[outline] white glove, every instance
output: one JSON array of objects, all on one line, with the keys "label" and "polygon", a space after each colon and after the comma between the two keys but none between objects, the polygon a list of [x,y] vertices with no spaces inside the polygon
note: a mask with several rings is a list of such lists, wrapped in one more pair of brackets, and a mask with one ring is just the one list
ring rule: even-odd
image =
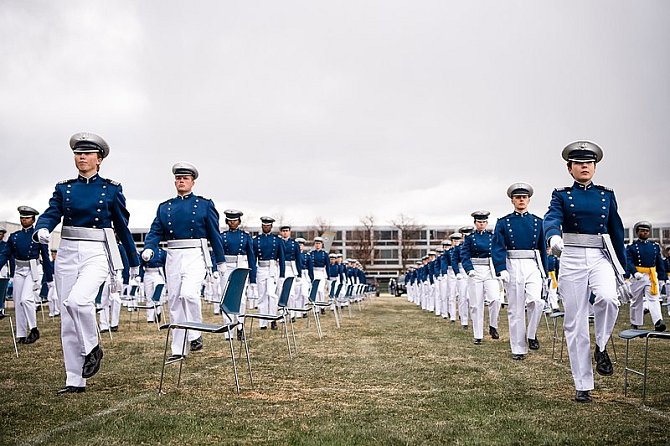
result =
[{"label": "white glove", "polygon": [[50,240],[50,235],[49,231],[45,228],[42,228],[37,231],[37,238],[39,243],[42,244],[49,244]]},{"label": "white glove", "polygon": [[296,284],[297,284],[301,283],[301,279],[302,281],[301,277],[297,276],[296,275],[294,282]]},{"label": "white glove", "polygon": [[54,281],[49,281],[51,282],[47,282],[47,285],[49,289],[51,289],[55,286]]},{"label": "white glove", "polygon": [[36,293],[40,291],[41,289],[41,285],[39,281],[35,281],[34,283],[33,281],[32,291]]},{"label": "white glove", "polygon": [[153,254],[153,250],[146,248],[148,249],[144,249],[141,254],[141,258],[146,262],[150,261],[153,257],[154,253]]},{"label": "white glove", "polygon": [[139,274],[139,267],[137,266],[133,267],[130,267],[129,272],[130,280],[134,280]]},{"label": "white glove", "polygon": [[218,271],[214,271],[212,274],[212,278],[215,280],[219,280],[220,278],[220,273]]},{"label": "white glove", "polygon": [[225,264],[224,262],[220,263],[217,263],[217,271],[222,274],[224,273],[226,269]]},{"label": "white glove", "polygon": [[506,270],[504,270],[499,273],[499,278],[503,281],[501,282],[505,283],[509,282],[510,278],[510,275],[508,271]]},{"label": "white glove", "polygon": [[474,269],[467,272],[468,277],[474,277],[476,273]]},{"label": "white glove", "polygon": [[564,248],[564,243],[561,237],[562,236],[554,235],[549,239],[549,243],[551,250],[552,254],[556,256],[560,256]]},{"label": "white glove", "polygon": [[634,274],[634,278],[637,280],[642,280],[644,278],[644,274],[640,272],[635,272]]},{"label": "white glove", "polygon": [[256,299],[258,296],[258,291],[257,284],[249,284],[247,290],[247,297],[251,299]]},{"label": "white glove", "polygon": [[461,280],[465,278],[464,274],[459,272],[459,273],[456,274],[456,278],[459,280]]}]

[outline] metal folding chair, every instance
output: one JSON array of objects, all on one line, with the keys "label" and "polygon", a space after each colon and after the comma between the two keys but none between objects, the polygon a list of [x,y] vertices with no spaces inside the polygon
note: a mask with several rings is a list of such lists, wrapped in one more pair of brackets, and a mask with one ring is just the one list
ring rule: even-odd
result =
[{"label": "metal folding chair", "polygon": [[[161,299],[163,291],[165,285],[161,283],[156,285],[152,296],[150,300],[145,304],[139,304],[135,301],[130,308],[134,310],[154,310],[154,322],[158,330],[160,329],[157,312],[156,311],[157,308],[161,308],[161,314],[162,312],[162,304]],[[137,311],[136,326],[139,326],[140,316],[139,311]],[[132,312],[130,315],[130,320],[132,321]]]},{"label": "metal folding chair", "polygon": [[[565,337],[564,328],[561,328],[561,336],[558,336],[558,319],[564,319],[565,312],[554,312],[548,316],[553,320],[553,327],[554,329],[552,339],[552,359],[562,361],[563,352],[565,343]],[[611,350],[613,354],[614,359],[613,363],[617,363],[618,359],[614,341],[613,336],[610,336],[610,340]],[[556,358],[555,354],[557,342],[560,342],[560,354],[559,358]],[[594,319],[593,320],[593,316],[589,316],[589,322],[592,323]]]},{"label": "metal folding chair", "polygon": [[289,314],[290,309],[287,307],[293,282],[296,277],[288,277],[284,279],[278,302],[278,314],[258,313],[250,313],[244,314],[243,333],[247,335],[246,326],[247,320],[250,320],[249,338],[251,339],[253,328],[253,320],[255,319],[276,322],[280,321],[283,322],[283,334],[286,338],[289,357],[292,360],[292,352],[288,330],[288,326],[290,323],[295,346],[295,334]]},{"label": "metal folding chair", "polygon": [[14,327],[12,317],[6,314],[5,303],[6,295],[10,279],[6,278],[0,278],[0,308],[5,309],[5,313],[3,318],[7,318],[9,322],[10,330],[10,334],[13,344],[15,352],[17,358],[19,357],[18,353],[18,349],[16,339],[14,335]]},{"label": "metal folding chair", "polygon": [[[654,338],[659,339],[670,339],[670,333],[666,332],[658,332],[651,330],[628,329],[619,333],[619,337],[626,340],[626,345],[624,369],[624,395],[627,396],[628,380],[628,374],[631,373],[642,376],[643,380],[642,391],[642,404],[644,405],[646,398],[648,367],[649,345],[649,340]],[[644,353],[644,365],[643,372],[632,368],[628,366],[629,358],[629,344],[631,340],[637,338],[645,338]]]},{"label": "metal folding chair", "polygon": [[[225,323],[221,325],[191,321],[173,322],[159,327],[167,331],[162,368],[158,393],[161,394],[164,377],[165,365],[179,361],[179,368],[177,386],[180,385],[181,374],[185,358],[186,344],[188,337],[188,330],[196,330],[202,333],[228,334],[228,339],[237,393],[239,394],[240,388],[236,361],[233,346],[233,330],[240,324],[239,322]],[[220,305],[221,312],[229,316],[240,316],[241,301],[250,268],[235,268],[228,278]],[[181,358],[173,361],[167,361],[167,351],[171,332],[176,329],[182,329],[186,330],[182,347]],[[251,386],[253,383],[248,345],[244,335],[242,341],[245,347],[247,363]]]}]

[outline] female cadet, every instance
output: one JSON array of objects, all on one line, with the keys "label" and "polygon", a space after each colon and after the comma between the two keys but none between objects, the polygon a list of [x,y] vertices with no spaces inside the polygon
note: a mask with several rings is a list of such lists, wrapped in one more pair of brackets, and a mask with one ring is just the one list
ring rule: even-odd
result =
[{"label": "female cadet", "polygon": [[589,310],[593,308],[596,346],[594,354],[597,372],[602,375],[613,375],[612,364],[605,350],[618,315],[619,307],[616,285],[623,280],[625,260],[624,231],[613,189],[593,184],[592,180],[598,163],[604,154],[598,145],[589,141],[577,141],[566,146],[561,153],[567,164],[567,171],[575,179],[571,186],[555,189],[544,221],[545,234],[554,255],[561,255],[561,270],[558,289],[563,301],[565,312],[564,326],[572,373],[576,390],[575,401],[580,402],[591,402],[590,392],[594,387],[593,369],[590,355]]},{"label": "female cadet", "polygon": [[126,208],[126,201],[119,183],[99,176],[98,172],[103,159],[109,154],[109,146],[100,136],[86,132],[73,135],[70,140],[70,146],[74,153],[74,160],[78,173],[77,178],[63,181],[57,184],[48,208],[40,217],[36,225],[35,240],[45,244],[49,243],[50,233],[62,220],[63,224],[58,255],[55,265],[55,285],[62,305],[61,318],[61,334],[66,374],[66,386],[59,390],[57,394],[78,393],[85,391],[87,377],[92,377],[100,368],[103,352],[98,343],[96,324],[95,299],[99,289],[110,274],[114,275],[123,268],[115,236],[115,231],[125,250],[132,270],[131,275],[137,275],[139,262],[132,236],[128,228],[129,213]]}]

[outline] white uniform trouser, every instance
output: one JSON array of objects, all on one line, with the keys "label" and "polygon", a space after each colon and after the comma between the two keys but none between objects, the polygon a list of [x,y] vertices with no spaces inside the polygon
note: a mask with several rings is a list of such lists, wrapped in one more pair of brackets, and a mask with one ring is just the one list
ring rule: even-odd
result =
[{"label": "white uniform trouser", "polygon": [[448,308],[447,304],[448,300],[448,291],[447,276],[445,275],[441,275],[437,283],[437,296],[435,310],[435,314],[438,316],[448,317]]},{"label": "white uniform trouser", "polygon": [[469,299],[474,338],[479,339],[483,339],[484,313],[484,299],[488,300],[489,304],[489,325],[497,329],[498,325],[498,316],[500,308],[500,285],[498,280],[493,277],[489,265],[473,265],[475,273],[473,277],[468,277],[468,295]]},{"label": "white uniform trouser", "polygon": [[462,326],[467,326],[469,321],[469,310],[468,281],[467,276],[462,269],[463,278],[457,278],[456,285],[458,292],[458,310]]},{"label": "white uniform trouser", "polygon": [[66,385],[82,387],[86,385],[86,380],[81,376],[85,355],[98,345],[95,302],[98,291],[109,275],[109,268],[106,251],[103,242],[82,241],[62,239],[59,246],[58,256],[55,265],[55,283],[58,295],[61,299],[61,336],[66,374]]},{"label": "white uniform trouser", "polygon": [[644,306],[643,305],[645,298],[653,324],[662,319],[662,315],[660,301],[660,292],[656,295],[651,294],[651,282],[648,274],[643,273],[643,278],[639,280],[631,280],[631,290],[633,296],[630,303],[630,323],[638,326],[643,325]]},{"label": "white uniform trouser", "polygon": [[[166,263],[166,279],[168,290],[168,302],[170,321],[174,323],[189,321],[202,322],[200,293],[201,285],[206,273],[206,267],[201,248],[185,248],[183,249],[168,249]],[[184,344],[184,330],[177,329],[173,331],[171,348],[174,355],[188,355],[190,345]],[[199,331],[189,330],[187,340],[192,341],[201,336]]]},{"label": "white uniform trouser", "polygon": [[[145,269],[143,281],[144,290],[144,294],[147,304],[151,304],[156,286],[160,284],[165,284],[165,280],[160,271],[154,270],[147,270]],[[161,306],[157,305],[155,310],[153,309],[148,309],[146,315],[147,322],[153,322],[156,317],[161,314]],[[164,299],[161,295],[161,301]]]},{"label": "white uniform trouser", "polygon": [[[249,268],[247,256],[238,256],[237,262],[226,262],[224,271],[220,278],[220,284],[219,286],[222,291],[226,289],[226,285],[231,274],[236,268]],[[243,314],[246,312],[247,304],[247,295],[249,280],[248,275],[240,304],[239,314]],[[222,315],[224,323],[227,324],[238,322],[243,325],[245,319],[236,315],[226,315],[224,312]],[[224,336],[227,338],[229,334],[225,332]],[[217,307],[220,304],[216,303]]]},{"label": "white uniform trouser", "polygon": [[58,294],[57,295],[55,284],[49,282],[47,299],[48,301],[49,312],[49,316],[52,317],[56,316],[60,314],[60,306]]},{"label": "white uniform trouser", "polygon": [[[300,278],[298,275],[296,261],[286,261],[285,264],[285,278],[292,277],[296,277],[292,286],[289,297],[288,302],[288,307],[293,308],[297,308],[297,302],[299,290],[297,284]],[[278,288],[279,292],[282,289],[284,280],[280,279],[280,285]],[[290,317],[295,317],[297,313],[295,311],[291,311]]]},{"label": "white uniform trouser", "polygon": [[101,330],[108,330],[112,327],[118,327],[120,318],[121,302],[120,293],[118,292],[110,293],[110,279],[108,276],[101,297],[101,310],[99,313],[99,325]]},{"label": "white uniform trouser", "polygon": [[590,345],[589,320],[590,297],[592,292],[596,296],[593,305],[595,337],[597,344],[603,351],[606,347],[618,315],[619,303],[616,292],[616,279],[612,265],[600,249],[565,246],[561,259],[561,274],[559,282],[559,293],[562,297],[565,310],[564,330],[569,354],[571,368],[576,390],[593,390],[594,384]]},{"label": "white uniform trouser", "polygon": [[16,321],[16,337],[26,337],[29,330],[36,327],[36,299],[38,298],[33,290],[34,282],[31,272],[30,267],[27,266],[16,269],[13,281],[13,293],[15,305]]},{"label": "white uniform trouser", "polygon": [[326,268],[324,267],[315,267],[313,271],[314,279],[321,279],[319,283],[318,291],[316,297],[316,302],[328,302],[328,297],[325,292],[326,284],[328,282]]},{"label": "white uniform trouser", "polygon": [[558,310],[559,308],[558,297],[558,290],[557,288],[553,288],[551,279],[547,278],[548,284],[547,301],[550,306],[553,310]]},{"label": "white uniform trouser", "polygon": [[447,288],[448,313],[451,321],[455,321],[457,318],[457,280],[452,268],[449,268],[446,278]]},{"label": "white uniform trouser", "polygon": [[[266,314],[276,315],[277,313],[278,298],[277,291],[277,283],[278,273],[276,264],[273,260],[269,266],[257,266],[257,281],[259,298],[258,299],[259,312]],[[259,327],[267,327],[269,321],[263,320],[259,320]]]},{"label": "white uniform trouser", "polygon": [[[544,303],[542,299],[542,276],[535,259],[508,259],[506,263],[510,279],[506,285],[507,297],[509,306],[508,311],[508,316],[510,336],[510,342],[512,354],[527,354],[528,350],[527,339],[535,339],[537,334],[537,328],[543,313]],[[526,316],[529,320],[526,326]]]}]

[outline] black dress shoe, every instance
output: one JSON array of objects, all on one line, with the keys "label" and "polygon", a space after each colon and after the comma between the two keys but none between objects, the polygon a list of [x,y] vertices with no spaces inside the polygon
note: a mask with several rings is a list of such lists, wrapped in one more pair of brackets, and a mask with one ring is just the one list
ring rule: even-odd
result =
[{"label": "black dress shoe", "polygon": [[100,331],[101,335],[103,333],[108,333],[110,331],[108,327],[107,329],[101,329]]},{"label": "black dress shoe", "polygon": [[26,342],[26,337],[18,337],[16,340],[17,344],[25,344]]},{"label": "black dress shoe", "polygon": [[475,345],[479,345],[482,344],[482,339],[474,339],[474,343]]},{"label": "black dress shoe", "polygon": [[156,319],[157,323],[161,323],[162,318],[162,314],[160,312],[156,317]]},{"label": "black dress shoe", "polygon": [[278,329],[276,321],[272,321],[271,324],[271,330],[276,330]]},{"label": "black dress shoe", "polygon": [[306,313],[302,315],[302,318],[307,318],[308,316],[308,314]]},{"label": "black dress shoe", "polygon": [[592,397],[591,399],[590,391],[586,390],[577,390],[576,392],[575,401],[581,403],[588,403],[592,402]]},{"label": "black dress shoe", "polygon": [[323,308],[321,308],[320,311],[321,314],[325,314],[325,309]]},{"label": "black dress shoe", "polygon": [[6,317],[6,316],[4,312],[5,311],[0,311],[0,320]]},{"label": "black dress shoe", "polygon": [[539,350],[540,346],[539,342],[536,338],[534,339],[528,339],[528,341],[529,349],[534,350]]},{"label": "black dress shoe", "polygon": [[185,357],[183,355],[177,354],[171,354],[166,360],[166,362],[173,362],[184,359]]},{"label": "black dress shoe", "polygon": [[203,342],[202,336],[200,336],[200,337],[190,342],[190,351],[198,351],[202,349],[204,345]]},{"label": "black dress shoe", "polygon": [[513,360],[523,360],[525,359],[525,355],[523,354],[513,354],[512,357]]},{"label": "black dress shoe", "polygon": [[65,386],[57,391],[56,394],[58,395],[62,395],[72,393],[81,393],[85,392],[86,387],[69,386]]},{"label": "black dress shoe", "polygon": [[666,330],[666,326],[663,320],[661,319],[655,323],[655,331],[659,332],[663,332]]},{"label": "black dress shoe", "polygon": [[489,333],[493,340],[494,339],[499,339],[499,335],[497,329],[491,326],[489,328]]},{"label": "black dress shoe", "polygon": [[267,330],[267,326],[263,326],[259,328],[261,329],[259,330]]},{"label": "black dress shoe", "polygon": [[98,344],[85,357],[84,364],[82,368],[82,378],[89,378],[95,375],[100,369],[101,363],[103,356],[103,352],[102,348]]},{"label": "black dress shoe", "polygon": [[464,330],[468,330],[468,325],[462,325],[462,329]]},{"label": "black dress shoe", "polygon": [[631,329],[639,329],[639,326],[635,324],[631,324]]},{"label": "black dress shoe", "polygon": [[40,334],[38,329],[36,328],[38,327],[33,327],[35,328],[32,328],[29,334],[26,338],[24,343],[27,344],[31,344],[35,342],[40,338]]},{"label": "black dress shoe", "polygon": [[111,328],[110,326],[110,331],[113,332],[118,332],[118,326],[112,326]]},{"label": "black dress shoe", "polygon": [[244,338],[244,334],[243,330],[238,329],[237,332],[237,339],[238,341],[242,341]]},{"label": "black dress shoe", "polygon": [[594,353],[594,358],[596,361],[596,370],[600,375],[605,376],[609,376],[613,374],[613,367],[610,359],[606,350],[600,351],[598,346],[596,345]]}]

